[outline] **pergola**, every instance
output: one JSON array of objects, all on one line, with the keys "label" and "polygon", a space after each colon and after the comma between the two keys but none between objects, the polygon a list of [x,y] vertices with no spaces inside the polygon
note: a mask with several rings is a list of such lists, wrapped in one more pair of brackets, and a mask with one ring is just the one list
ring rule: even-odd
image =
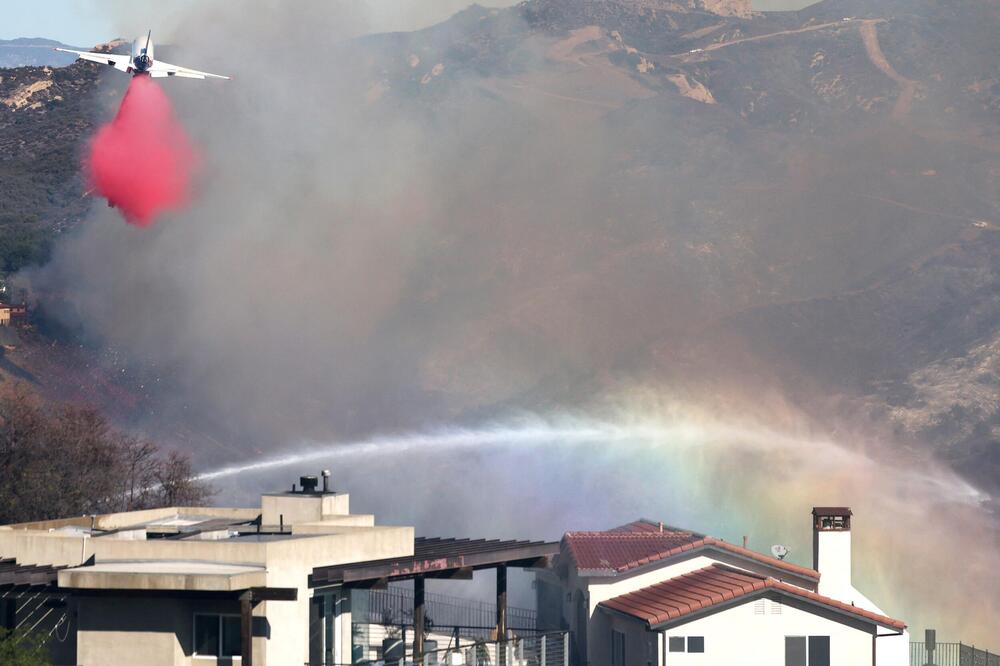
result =
[{"label": "pergola", "polygon": [[473,571],[484,569],[496,569],[496,624],[498,640],[507,634],[507,567],[544,568],[549,566],[554,555],[559,554],[559,542],[418,537],[414,541],[413,555],[365,562],[314,568],[308,584],[313,588],[335,585],[359,588],[381,587],[391,581],[414,580],[414,663],[421,663],[424,653],[425,579],[454,579],[471,578]]}]

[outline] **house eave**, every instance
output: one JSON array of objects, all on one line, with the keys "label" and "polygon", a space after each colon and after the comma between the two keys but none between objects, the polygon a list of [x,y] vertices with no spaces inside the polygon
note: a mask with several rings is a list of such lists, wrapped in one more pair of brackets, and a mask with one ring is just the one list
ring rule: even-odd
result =
[{"label": "house eave", "polygon": [[622,578],[643,573],[676,563],[707,552],[728,556],[747,564],[753,564],[767,568],[777,573],[780,579],[788,580],[803,587],[814,587],[819,582],[819,574],[811,576],[794,572],[780,566],[709,543],[695,548],[659,559],[653,560],[638,566],[621,570],[610,569],[577,569],[578,576],[588,578]]}]

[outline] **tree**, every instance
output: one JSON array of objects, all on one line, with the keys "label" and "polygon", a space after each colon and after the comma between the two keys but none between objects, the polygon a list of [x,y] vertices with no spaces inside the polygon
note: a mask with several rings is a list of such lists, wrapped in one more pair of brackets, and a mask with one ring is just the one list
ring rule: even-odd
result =
[{"label": "tree", "polygon": [[162,506],[197,505],[203,504],[213,493],[204,483],[197,481],[193,473],[189,457],[173,450],[163,459],[157,467],[154,476],[156,483],[153,503]]},{"label": "tree", "polygon": [[176,452],[163,453],[155,443],[117,432],[97,410],[69,405],[47,406],[21,386],[0,393],[0,523],[24,522],[90,514],[135,510],[174,505],[201,505],[212,495],[211,488],[195,478],[189,456]]},{"label": "tree", "polygon": [[44,634],[40,635],[19,631],[10,631],[6,629],[0,628],[0,664],[7,666],[49,666],[50,662],[46,642],[47,638]]}]

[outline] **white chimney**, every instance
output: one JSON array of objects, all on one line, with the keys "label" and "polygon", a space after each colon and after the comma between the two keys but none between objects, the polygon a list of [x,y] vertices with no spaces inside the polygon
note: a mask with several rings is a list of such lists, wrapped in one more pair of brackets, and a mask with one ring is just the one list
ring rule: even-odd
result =
[{"label": "white chimney", "polygon": [[819,593],[837,599],[849,601],[854,591],[851,582],[851,519],[852,513],[849,507],[814,507],[812,511],[813,523],[813,568],[821,574],[818,589]]}]

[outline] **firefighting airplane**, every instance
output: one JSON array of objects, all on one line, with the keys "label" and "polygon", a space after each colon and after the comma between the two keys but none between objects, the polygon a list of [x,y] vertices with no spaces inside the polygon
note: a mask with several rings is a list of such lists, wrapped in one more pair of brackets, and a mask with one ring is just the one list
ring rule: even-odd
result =
[{"label": "firefighting airplane", "polygon": [[118,55],[109,53],[76,51],[71,49],[55,48],[56,51],[68,52],[77,54],[79,59],[105,64],[126,73],[130,73],[135,76],[146,75],[156,78],[165,77],[176,77],[202,79],[210,78],[225,79],[230,79],[230,77],[200,71],[174,65],[161,61],[153,60],[154,46],[151,40],[151,30],[146,37],[138,37],[132,42],[131,55]]}]

